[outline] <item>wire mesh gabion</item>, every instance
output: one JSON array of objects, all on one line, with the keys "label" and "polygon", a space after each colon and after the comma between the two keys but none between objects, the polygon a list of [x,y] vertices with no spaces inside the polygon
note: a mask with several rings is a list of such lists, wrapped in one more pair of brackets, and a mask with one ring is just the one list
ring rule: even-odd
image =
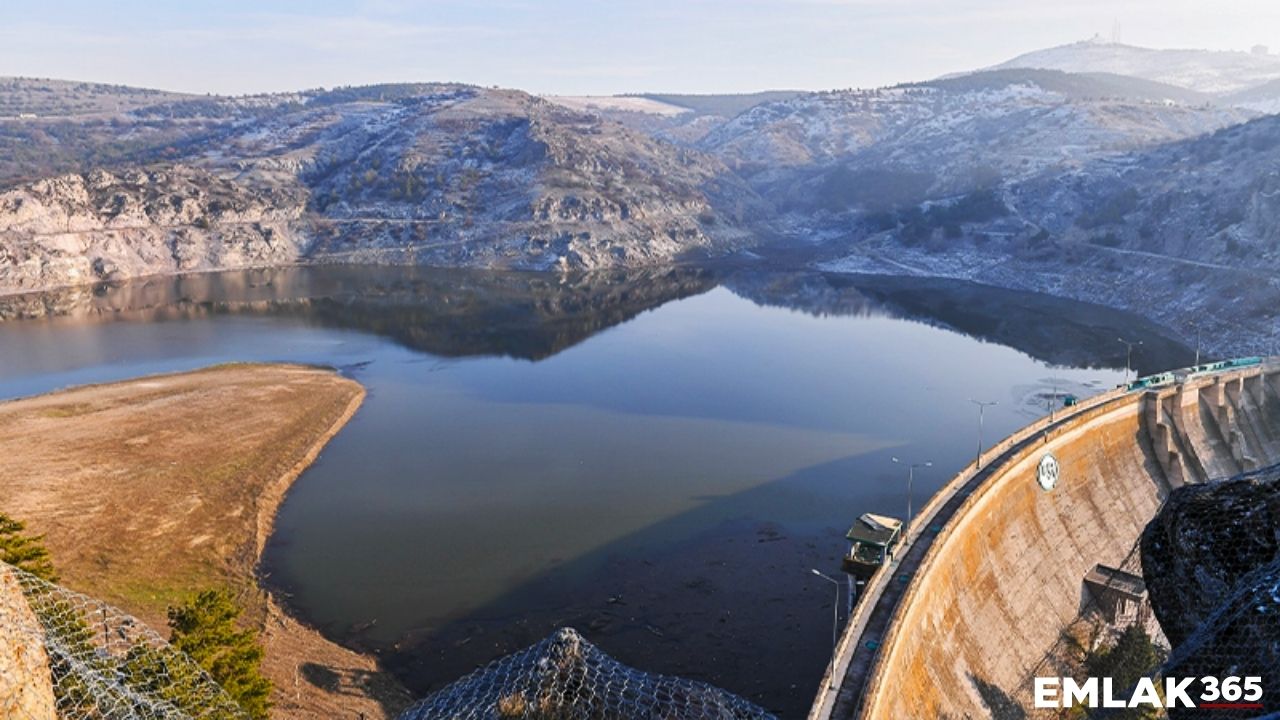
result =
[{"label": "wire mesh gabion", "polygon": [[705,683],[642,672],[619,663],[582,638],[574,629],[564,627],[535,645],[498,660],[445,687],[407,709],[398,720],[762,720],[774,718],[769,712],[735,695]]},{"label": "wire mesh gabion", "polygon": [[[1158,667],[1143,675],[1158,687],[1166,678],[1192,680],[1187,692],[1200,707],[1171,706],[1166,713],[1171,720],[1205,717],[1208,711],[1221,720],[1280,720],[1280,699],[1274,697],[1280,687],[1280,464],[1221,480],[1182,487],[1172,493],[1140,539],[1144,572],[1156,616],[1173,649]],[[1220,687],[1217,697],[1206,701],[1206,678],[1213,678],[1214,688],[1230,677],[1237,681],[1250,676],[1258,678],[1263,696],[1250,699]],[[1090,720],[1150,716],[1123,710],[1101,708],[1089,714]]]},{"label": "wire mesh gabion", "polygon": [[[0,717],[16,720],[246,720],[243,711],[205,671],[140,621],[114,607],[46,581],[0,561]],[[772,720],[772,714],[741,698],[704,683],[637,671],[614,660],[567,627],[531,647],[488,664],[410,707],[398,720]]]},{"label": "wire mesh gabion", "polygon": [[170,645],[139,620],[111,606],[46,581],[0,561],[0,716],[17,720],[243,720],[246,716],[235,702],[198,664]]}]

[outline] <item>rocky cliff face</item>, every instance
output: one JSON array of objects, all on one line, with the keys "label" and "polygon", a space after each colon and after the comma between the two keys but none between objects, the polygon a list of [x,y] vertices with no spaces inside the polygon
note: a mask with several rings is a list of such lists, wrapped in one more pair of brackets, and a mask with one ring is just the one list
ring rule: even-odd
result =
[{"label": "rocky cliff face", "polygon": [[[436,264],[449,266],[584,269],[656,264],[694,253],[713,254],[751,242],[747,224],[763,216],[765,204],[725,166],[704,153],[657,140],[591,113],[579,112],[520,93],[448,84],[350,89],[267,102],[256,100],[166,100],[165,113],[197,116],[185,126],[166,127],[164,155],[176,159],[118,172],[96,170],[16,185],[0,196],[0,292],[12,292],[139,275],[318,261]],[[83,141],[109,157],[108,134],[85,123]],[[130,123],[145,123],[155,108],[133,109]],[[139,149],[137,156],[153,162],[156,153]],[[0,126],[0,136],[22,127]]]},{"label": "rocky cliff face", "polygon": [[[1187,486],[1176,490],[1144,532],[1141,542],[1143,573],[1155,614],[1174,649],[1164,670],[1170,677],[1262,676],[1262,687],[1269,691],[1280,686],[1280,601],[1275,588],[1280,587],[1280,476],[1275,469],[1252,476],[1209,485]],[[1227,717],[1257,717],[1276,710],[1280,703],[1263,693],[1264,710],[1223,715]],[[1170,710],[1171,718],[1198,716],[1196,710]]]},{"label": "rocky cliff face", "polygon": [[295,229],[305,194],[297,189],[269,187],[251,188],[185,165],[133,171],[116,174],[100,171],[43,180],[0,193],[0,292],[15,292],[144,275],[294,263],[309,247],[304,235]]},{"label": "rocky cliff face", "polygon": [[28,720],[56,720],[57,712],[48,657],[40,640],[40,625],[29,606],[14,571],[8,566],[0,562],[0,717]]}]

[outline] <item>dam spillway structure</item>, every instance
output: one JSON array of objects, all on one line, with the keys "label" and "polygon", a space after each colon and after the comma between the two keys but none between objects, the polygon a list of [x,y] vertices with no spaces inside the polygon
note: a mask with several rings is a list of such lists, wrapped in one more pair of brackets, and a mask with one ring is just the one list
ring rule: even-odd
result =
[{"label": "dam spillway structure", "polygon": [[1068,631],[1087,611],[1102,612],[1118,623],[1142,623],[1160,633],[1147,608],[1141,574],[1140,537],[1172,492],[1179,488],[1271,468],[1280,463],[1280,359],[1247,358],[1152,376],[1086,400],[1020,430],[983,454],[981,469],[972,463],[935,494],[913,524],[911,544],[868,584],[844,631],[809,716],[810,720],[844,719],[877,720],[1001,717],[1040,718],[1032,704],[1035,677],[1064,675],[1059,659]]}]

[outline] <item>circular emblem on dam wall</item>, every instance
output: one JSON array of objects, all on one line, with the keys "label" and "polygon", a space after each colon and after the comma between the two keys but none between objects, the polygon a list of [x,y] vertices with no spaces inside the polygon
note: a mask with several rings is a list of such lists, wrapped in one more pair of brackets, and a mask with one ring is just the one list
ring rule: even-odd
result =
[{"label": "circular emblem on dam wall", "polygon": [[1054,489],[1058,483],[1060,472],[1060,465],[1056,457],[1051,453],[1046,453],[1041,460],[1037,469],[1037,481],[1041,488],[1046,491],[1050,491]]}]

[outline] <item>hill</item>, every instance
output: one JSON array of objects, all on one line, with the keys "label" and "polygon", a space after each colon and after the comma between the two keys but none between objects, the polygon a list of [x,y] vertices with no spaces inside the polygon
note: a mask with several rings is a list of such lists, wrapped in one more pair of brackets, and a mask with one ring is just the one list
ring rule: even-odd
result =
[{"label": "hill", "polygon": [[1096,39],[1025,53],[990,69],[1029,68],[1051,69],[1075,73],[1109,73],[1141,78],[1211,94],[1228,94],[1280,78],[1280,56],[1239,52],[1186,49],[1153,49],[1100,41]]},{"label": "hill", "polygon": [[163,91],[97,83],[14,77],[0,77],[0,117],[15,118],[26,114],[41,117],[67,117],[126,112],[143,107],[182,100],[191,96]]},{"label": "hill", "polygon": [[818,93],[756,106],[708,134],[698,146],[717,156],[787,212],[815,213],[873,212],[974,191],[1047,173],[1068,171],[1095,159],[1191,137],[1249,119],[1253,112],[1204,104],[1201,94],[1144,81],[1108,75],[1073,75],[1054,71],[1004,70],[874,90],[849,90]]},{"label": "hill", "polygon": [[[107,118],[14,121],[0,124],[0,148],[9,148],[10,190],[0,194],[0,293],[137,275],[322,260],[545,269],[643,265],[671,261],[691,253],[719,253],[750,241],[746,224],[764,213],[765,204],[718,160],[697,150],[678,147],[594,114],[577,111],[520,92],[447,84],[372,86],[252,98],[157,99],[161,102]],[[15,177],[26,173],[47,179],[24,182]]]}]

